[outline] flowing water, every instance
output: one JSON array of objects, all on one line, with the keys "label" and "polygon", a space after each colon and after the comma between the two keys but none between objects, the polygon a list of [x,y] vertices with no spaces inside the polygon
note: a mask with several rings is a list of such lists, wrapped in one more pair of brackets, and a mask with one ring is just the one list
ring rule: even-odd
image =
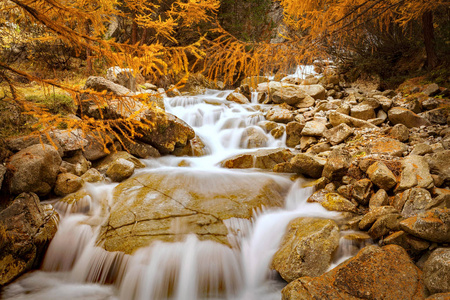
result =
[{"label": "flowing water", "polygon": [[[166,110],[178,116],[194,128],[196,133],[206,145],[208,155],[201,157],[167,157],[143,160],[147,167],[138,170],[136,174],[157,172],[181,173],[203,182],[220,181],[232,185],[238,181],[248,184],[269,177],[285,190],[285,204],[283,209],[255,211],[252,220],[232,218],[224,222],[231,233],[228,237],[233,248],[211,241],[199,241],[195,235],[187,235],[184,241],[173,243],[156,242],[129,255],[117,252],[108,252],[95,244],[101,224],[107,215],[104,208],[113,205],[112,191],[117,184],[108,183],[86,184],[88,195],[75,206],[58,202],[54,204],[63,215],[58,231],[47,252],[42,270],[28,274],[6,288],[2,296],[6,299],[167,299],[181,300],[210,299],[259,299],[268,300],[281,298],[280,290],[285,284],[270,267],[271,259],[279,244],[289,221],[300,216],[311,216],[337,219],[337,214],[327,211],[317,204],[306,203],[306,199],[312,192],[312,187],[303,188],[304,179],[291,180],[287,174],[276,174],[255,169],[245,170],[229,170],[219,167],[221,161],[234,155],[255,150],[246,148],[250,143],[245,137],[248,127],[268,137],[262,148],[285,147],[285,137],[276,140],[256,125],[264,119],[264,113],[269,107],[257,103],[257,94],[252,94],[252,102],[244,106],[224,100],[231,91],[208,90],[203,96],[166,98]],[[335,263],[349,255],[344,243],[336,256]],[[209,190],[215,186],[204,186]]]}]

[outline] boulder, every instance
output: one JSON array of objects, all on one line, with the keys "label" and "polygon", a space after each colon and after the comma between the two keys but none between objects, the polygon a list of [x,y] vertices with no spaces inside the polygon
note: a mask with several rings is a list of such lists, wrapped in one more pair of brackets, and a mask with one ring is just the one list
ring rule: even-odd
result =
[{"label": "boulder", "polygon": [[450,248],[439,248],[434,250],[425,262],[423,268],[424,281],[427,288],[432,294],[437,293],[450,293]]},{"label": "boulder", "polygon": [[271,121],[281,123],[288,123],[293,121],[294,117],[292,113],[289,109],[284,108],[280,106],[274,106],[267,112],[265,118],[269,121]]},{"label": "boulder", "polygon": [[61,150],[65,153],[76,150],[80,150],[88,145],[88,141],[83,134],[82,130],[78,129],[72,130],[54,130],[50,132],[50,136],[55,144],[60,145]]},{"label": "boulder", "polygon": [[196,136],[190,140],[189,141],[186,146],[179,148],[175,148],[175,149],[172,153],[172,155],[179,156],[189,156],[198,157],[203,156],[209,153],[209,149],[208,149],[200,138],[199,136]]},{"label": "boulder", "polygon": [[376,220],[385,215],[392,214],[398,214],[398,212],[394,207],[390,206],[381,206],[373,209],[366,214],[364,216],[360,221],[359,223],[359,227],[361,230],[365,230],[369,229]]},{"label": "boulder", "polygon": [[448,293],[443,293],[433,294],[433,295],[426,298],[426,300],[446,300],[450,299],[450,292]]},{"label": "boulder", "polygon": [[405,108],[397,107],[393,107],[395,108],[391,108],[388,112],[388,117],[390,122],[395,125],[398,124],[402,124],[409,128],[415,127],[426,126],[430,126],[431,124],[429,121],[424,118]]},{"label": "boulder", "polygon": [[77,191],[82,187],[84,183],[83,179],[73,174],[69,173],[60,173],[57,178],[56,183],[54,189],[54,193],[59,196],[64,196],[73,193]]},{"label": "boulder", "polygon": [[354,199],[359,203],[365,206],[369,203],[369,200],[372,194],[372,183],[369,179],[365,178],[355,182],[352,186],[353,186],[352,193],[352,198]]},{"label": "boulder", "polygon": [[134,163],[130,161],[123,158],[119,158],[119,159],[114,160],[109,166],[106,172],[106,176],[108,176],[112,181],[116,182],[120,182],[130,177],[134,173],[135,167]]},{"label": "boulder", "polygon": [[431,174],[435,174],[439,176],[443,182],[443,184],[450,184],[450,159],[448,159],[450,156],[450,150],[444,150],[446,151],[441,151],[434,153],[430,155],[426,155],[426,159],[428,163],[430,170]]},{"label": "boulder", "polygon": [[427,85],[422,91],[422,93],[426,95],[431,97],[437,95],[440,91],[439,86],[435,83],[434,83]]},{"label": "boulder", "polygon": [[430,247],[430,243],[422,239],[418,238],[403,231],[399,230],[391,234],[383,239],[381,245],[397,245],[405,249],[411,257],[416,258],[420,258],[421,254]]},{"label": "boulder", "polygon": [[422,271],[416,267],[414,263],[403,248],[395,245],[390,245],[381,248],[377,246],[369,246],[364,248],[354,257],[346,261],[330,271],[318,277],[303,277],[296,280],[287,285],[282,291],[282,300],[330,299],[340,299],[359,300],[366,299],[405,300],[415,300],[424,299],[427,293],[423,280]]},{"label": "boulder", "polygon": [[328,130],[323,133],[323,136],[333,145],[338,145],[352,135],[354,131],[354,129],[344,123],[341,124]]},{"label": "boulder", "polygon": [[381,216],[376,220],[368,231],[368,234],[374,239],[378,239],[384,236],[389,234],[391,232],[398,231],[400,228],[400,224],[399,224],[402,219],[401,215],[400,215],[396,213],[391,213],[393,214],[389,214]]},{"label": "boulder", "polygon": [[422,156],[426,154],[429,154],[433,152],[433,149],[429,144],[425,143],[421,143],[414,145],[414,149],[412,150],[410,154],[413,155],[418,155]]},{"label": "boulder", "polygon": [[121,251],[129,254],[142,247],[146,247],[154,241],[160,240],[170,242],[179,241],[185,238],[187,234],[196,234],[200,240],[212,240],[223,244],[230,245],[228,237],[230,233],[224,223],[229,218],[250,219],[254,211],[263,207],[278,207],[282,205],[284,198],[283,189],[287,188],[277,183],[270,177],[253,176],[248,173],[239,173],[227,174],[222,171],[197,173],[199,172],[177,171],[171,170],[166,172],[158,170],[151,173],[140,174],[121,183],[114,189],[109,218],[107,222],[103,225],[97,242],[108,251]]},{"label": "boulder", "polygon": [[320,190],[311,195],[307,200],[307,202],[315,202],[319,203],[328,210],[332,211],[349,212],[353,212],[353,213],[357,212],[357,206],[349,200],[342,196],[336,193],[331,193],[324,190]]},{"label": "boulder", "polygon": [[[117,66],[108,69],[107,72],[106,77],[108,80],[125,87],[131,91],[136,93],[136,77],[134,73],[134,70],[125,68],[121,68]],[[140,73],[139,76],[141,76]]]},{"label": "boulder", "polygon": [[325,164],[322,176],[323,176],[331,180],[331,181],[338,180],[347,173],[348,169],[352,165],[353,158],[350,153],[346,150],[341,148],[336,148],[331,152],[329,156],[326,164]]},{"label": "boulder", "polygon": [[327,129],[324,123],[316,121],[308,121],[310,122],[306,122],[302,131],[301,134],[307,136],[316,136],[321,137]]},{"label": "boulder", "polygon": [[152,146],[138,141],[131,141],[123,137],[122,141],[126,150],[132,155],[144,159],[152,157],[159,157],[161,156],[158,150]]},{"label": "boulder", "polygon": [[289,162],[293,155],[289,150],[281,148],[276,149],[261,149],[254,152],[247,153],[238,155],[221,162],[221,166],[227,168],[256,168],[272,170],[276,165],[282,163]]},{"label": "boulder", "polygon": [[430,173],[429,165],[424,157],[415,155],[410,155],[402,160],[402,171],[399,185],[397,189],[398,191],[402,191],[414,187],[421,187],[427,189],[431,189],[434,185],[434,181]]},{"label": "boulder", "polygon": [[47,195],[52,189],[56,181],[56,178],[62,161],[60,156],[53,146],[42,144],[36,144],[20,151],[8,159],[6,166],[7,170],[6,176],[7,188],[11,194],[16,195],[25,192],[33,192],[39,195]]},{"label": "boulder", "polygon": [[359,128],[378,128],[377,126],[372,124],[369,122],[359,119],[340,113],[336,111],[331,111],[329,114],[329,119],[331,124],[335,127],[343,123],[347,124],[349,126]]},{"label": "boulder", "polygon": [[81,151],[76,151],[74,155],[70,157],[65,157],[61,165],[61,168],[66,167],[66,172],[72,173],[73,174],[79,176],[83,175],[91,166],[91,162],[88,161],[84,156]]},{"label": "boulder", "polygon": [[363,120],[367,120],[375,118],[376,115],[375,114],[374,108],[370,105],[366,104],[358,104],[360,105],[353,106],[350,113],[351,117]]},{"label": "boulder", "polygon": [[321,177],[326,160],[310,155],[302,153],[296,155],[289,161],[292,166],[294,171],[300,174],[302,174],[312,178],[319,178]]},{"label": "boulder", "polygon": [[88,143],[83,149],[83,154],[86,159],[90,161],[94,161],[103,158],[107,156],[109,152],[107,146],[113,144],[113,138],[108,135],[103,134],[103,135],[93,132],[95,133],[88,133],[86,136]]},{"label": "boulder", "polygon": [[240,147],[248,149],[265,147],[267,146],[268,138],[264,132],[260,127],[256,126],[253,126],[245,128],[242,134],[240,142]]},{"label": "boulder", "polygon": [[4,175],[5,175],[7,170],[5,166],[1,164],[0,165],[0,189],[1,191],[3,181],[4,179]]},{"label": "boulder", "polygon": [[[285,103],[289,105],[294,106],[298,105],[307,95],[307,93],[297,85],[277,82],[269,82],[268,87],[270,100],[274,103],[277,104]],[[308,106],[303,106],[306,107]]]},{"label": "boulder", "polygon": [[426,212],[429,209],[437,205],[436,201],[432,198],[430,192],[422,188],[414,188],[404,191],[403,196],[406,200],[401,213],[404,218],[411,217],[420,213]]},{"label": "boulder", "polygon": [[305,92],[308,95],[316,100],[322,100],[326,99],[326,90],[322,85],[318,84],[313,84],[311,85],[298,85],[298,88]]},{"label": "boulder", "polygon": [[87,171],[80,177],[82,178],[84,182],[90,182],[90,183],[102,181],[104,178],[104,176],[96,169],[92,168]]},{"label": "boulder", "polygon": [[396,185],[396,178],[392,172],[387,167],[383,162],[374,162],[367,170],[367,174],[372,182],[376,185],[381,189],[386,190],[388,190],[392,188]]},{"label": "boulder", "polygon": [[129,161],[133,163],[134,164],[134,168],[143,168],[146,166],[141,161],[132,155],[127,152],[123,151],[120,151],[109,155],[103,159],[95,163],[94,166],[100,173],[105,174],[113,162],[119,159],[124,159]]},{"label": "boulder", "polygon": [[390,136],[397,140],[401,142],[405,142],[408,141],[409,137],[409,128],[402,124],[395,124],[397,125],[393,126],[390,132]]},{"label": "boulder", "polygon": [[435,242],[444,243],[450,243],[450,209],[444,208],[435,208],[431,210],[417,215],[404,220],[400,223],[401,229],[410,234],[426,240]]},{"label": "boulder", "polygon": [[331,220],[315,218],[297,218],[289,223],[289,224],[278,251],[274,255],[272,263],[272,268],[278,272],[285,281],[290,282],[298,278],[305,276],[309,276],[314,277],[323,274],[328,268],[331,262],[332,256],[339,244],[339,230],[337,224]]},{"label": "boulder", "polygon": [[316,137],[310,136],[302,136],[300,139],[300,146],[299,144],[296,148],[300,147],[300,150],[305,151],[313,145],[317,143],[318,141]]},{"label": "boulder", "polygon": [[407,145],[404,144],[394,139],[388,138],[382,137],[384,138],[379,138],[371,142],[370,147],[371,153],[375,154],[386,154],[388,155],[402,157],[403,155],[407,150]]},{"label": "boulder", "polygon": [[9,283],[18,277],[34,268],[39,268],[46,250],[57,230],[58,215],[51,205],[43,205],[39,203],[39,198],[33,193],[22,193],[5,209],[0,212],[0,287]]},{"label": "boulder", "polygon": [[293,147],[297,146],[300,142],[302,134],[302,131],[305,125],[298,122],[289,122],[286,126],[286,146],[289,147]]},{"label": "boulder", "polygon": [[383,189],[379,189],[371,198],[369,201],[369,209],[372,210],[377,207],[389,205],[389,198],[387,192]]},{"label": "boulder", "polygon": [[436,124],[447,125],[447,121],[450,115],[448,105],[445,107],[438,108],[421,113],[419,116],[424,118],[430,122]]},{"label": "boulder", "polygon": [[245,96],[242,94],[238,92],[233,92],[229,94],[226,99],[229,101],[231,101],[240,104],[246,104],[250,103],[249,99]]}]

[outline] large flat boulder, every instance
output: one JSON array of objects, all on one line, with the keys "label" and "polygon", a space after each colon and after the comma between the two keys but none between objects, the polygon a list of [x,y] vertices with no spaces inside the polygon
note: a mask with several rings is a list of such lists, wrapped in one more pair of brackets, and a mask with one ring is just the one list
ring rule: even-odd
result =
[{"label": "large flat boulder", "polygon": [[212,240],[223,244],[230,245],[228,238],[229,231],[223,221],[232,218],[251,219],[254,210],[263,207],[274,207],[281,206],[283,201],[283,187],[273,180],[270,176],[252,175],[248,173],[238,174],[228,174],[222,171],[202,173],[172,170],[164,172],[158,171],[138,175],[121,183],[114,189],[113,200],[108,221],[102,228],[97,242],[109,251],[121,251],[127,253],[132,253],[139,248],[147,246],[157,240],[172,242],[184,239],[187,234],[195,234],[201,240]]}]

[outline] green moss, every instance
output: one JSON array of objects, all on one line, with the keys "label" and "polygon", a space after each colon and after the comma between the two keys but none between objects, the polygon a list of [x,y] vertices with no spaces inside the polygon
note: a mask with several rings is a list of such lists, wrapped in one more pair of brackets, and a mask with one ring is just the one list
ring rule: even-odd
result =
[{"label": "green moss", "polygon": [[29,95],[24,98],[28,101],[31,101],[43,105],[50,112],[54,114],[59,114],[64,115],[69,114],[74,112],[76,107],[71,97],[65,94],[54,93],[47,95]]}]

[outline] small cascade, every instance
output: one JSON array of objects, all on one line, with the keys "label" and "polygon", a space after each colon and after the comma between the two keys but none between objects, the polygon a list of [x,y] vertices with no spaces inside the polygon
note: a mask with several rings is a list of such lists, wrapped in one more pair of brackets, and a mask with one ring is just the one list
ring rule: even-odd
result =
[{"label": "small cascade", "polygon": [[258,104],[258,93],[257,91],[253,91],[252,93],[251,91],[251,103],[256,104]]}]

